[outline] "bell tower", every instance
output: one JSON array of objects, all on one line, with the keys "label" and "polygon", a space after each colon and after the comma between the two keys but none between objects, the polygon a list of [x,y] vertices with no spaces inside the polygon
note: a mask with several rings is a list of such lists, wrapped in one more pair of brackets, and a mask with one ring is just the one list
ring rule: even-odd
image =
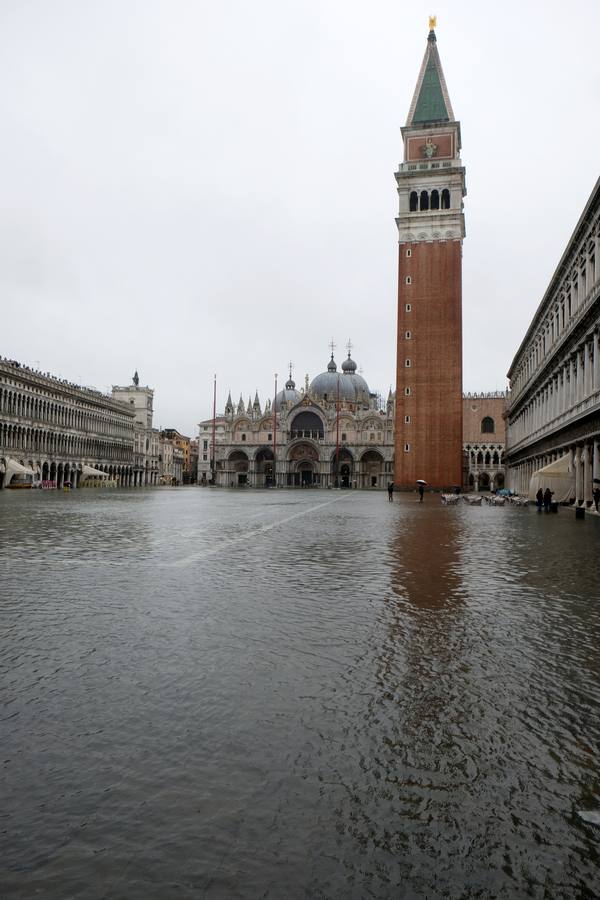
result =
[{"label": "bell tower", "polygon": [[455,120],[438,52],[434,18],[430,18],[430,28],[424,57],[406,124],[401,130],[404,149],[403,161],[395,175],[399,194],[399,213],[396,220],[399,236],[397,360],[394,483],[399,488],[413,488],[418,478],[437,488],[449,488],[461,484],[462,472],[462,241],[465,235],[463,198],[466,194],[465,171],[460,158],[461,140],[459,122]]}]

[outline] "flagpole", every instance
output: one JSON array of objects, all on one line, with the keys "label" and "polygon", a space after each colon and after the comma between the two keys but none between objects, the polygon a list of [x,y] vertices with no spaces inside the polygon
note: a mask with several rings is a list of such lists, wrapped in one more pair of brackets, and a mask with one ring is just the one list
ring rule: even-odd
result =
[{"label": "flagpole", "polygon": [[277,383],[278,373],[275,373],[274,399],[273,404],[273,474],[274,486],[277,487],[276,457],[277,435],[277,416],[276,409],[277,387]]},{"label": "flagpole", "polygon": [[211,461],[212,477],[212,481],[213,485],[216,484],[216,463],[215,456],[216,434],[216,372],[214,378],[213,403],[212,439],[212,457]]},{"label": "flagpole", "polygon": [[336,413],[336,483],[335,487],[339,487],[339,420],[340,398],[340,377],[338,373],[337,380],[337,390]]}]

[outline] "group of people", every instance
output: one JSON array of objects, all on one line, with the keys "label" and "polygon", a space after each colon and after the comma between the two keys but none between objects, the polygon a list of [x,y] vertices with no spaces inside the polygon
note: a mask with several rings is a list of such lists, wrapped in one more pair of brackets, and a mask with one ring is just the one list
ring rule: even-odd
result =
[{"label": "group of people", "polygon": [[[549,512],[551,506],[553,493],[548,487],[543,491],[540,487],[536,494],[536,502],[538,511],[542,511],[542,506],[546,512]],[[593,491],[593,500],[596,512],[600,512],[600,487],[596,486]]]},{"label": "group of people", "polygon": [[540,487],[538,490],[536,496],[536,502],[538,511],[542,511],[542,506],[546,512],[549,512],[551,507],[553,492],[547,487],[544,492]]}]

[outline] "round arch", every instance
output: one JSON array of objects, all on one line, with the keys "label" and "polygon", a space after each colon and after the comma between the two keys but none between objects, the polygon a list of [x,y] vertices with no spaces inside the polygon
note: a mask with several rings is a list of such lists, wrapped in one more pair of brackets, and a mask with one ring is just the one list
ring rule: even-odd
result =
[{"label": "round arch", "polygon": [[314,411],[304,409],[293,417],[290,423],[290,437],[292,440],[297,438],[324,439],[324,424],[322,418]]},{"label": "round arch", "polygon": [[312,441],[304,440],[294,442],[289,448],[287,456],[288,467],[287,486],[308,487],[320,484],[319,457],[319,451]]},{"label": "round arch", "polygon": [[369,449],[360,457],[360,487],[368,489],[375,489],[384,487],[385,483],[385,461],[382,453],[379,450]]},{"label": "round arch", "polygon": [[244,451],[238,450],[234,450],[229,455],[227,461],[227,470],[226,475],[230,486],[247,484],[248,480],[249,460],[247,455]]},{"label": "round arch", "polygon": [[257,487],[268,487],[273,484],[274,472],[274,456],[272,448],[268,446],[264,446],[258,448],[254,456],[254,463],[255,483]]}]

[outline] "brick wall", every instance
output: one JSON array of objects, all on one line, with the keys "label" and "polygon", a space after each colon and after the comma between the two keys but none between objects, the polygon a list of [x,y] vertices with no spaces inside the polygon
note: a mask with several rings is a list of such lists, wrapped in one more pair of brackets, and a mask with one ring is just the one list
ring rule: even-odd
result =
[{"label": "brick wall", "polygon": [[[394,483],[400,487],[414,487],[416,479],[423,478],[433,487],[448,487],[461,484],[463,431],[462,426],[462,320],[461,241],[423,241],[399,246],[399,266],[395,457]],[[410,396],[406,396],[405,387],[410,387]],[[404,451],[407,443],[410,448],[409,452]]]},{"label": "brick wall", "polygon": [[[503,416],[506,406],[506,398],[489,398],[465,397],[463,401],[463,440],[465,444],[485,443],[485,442],[505,444],[505,422]],[[481,428],[482,421],[486,416],[494,419],[495,429],[493,433],[482,433]]]}]

